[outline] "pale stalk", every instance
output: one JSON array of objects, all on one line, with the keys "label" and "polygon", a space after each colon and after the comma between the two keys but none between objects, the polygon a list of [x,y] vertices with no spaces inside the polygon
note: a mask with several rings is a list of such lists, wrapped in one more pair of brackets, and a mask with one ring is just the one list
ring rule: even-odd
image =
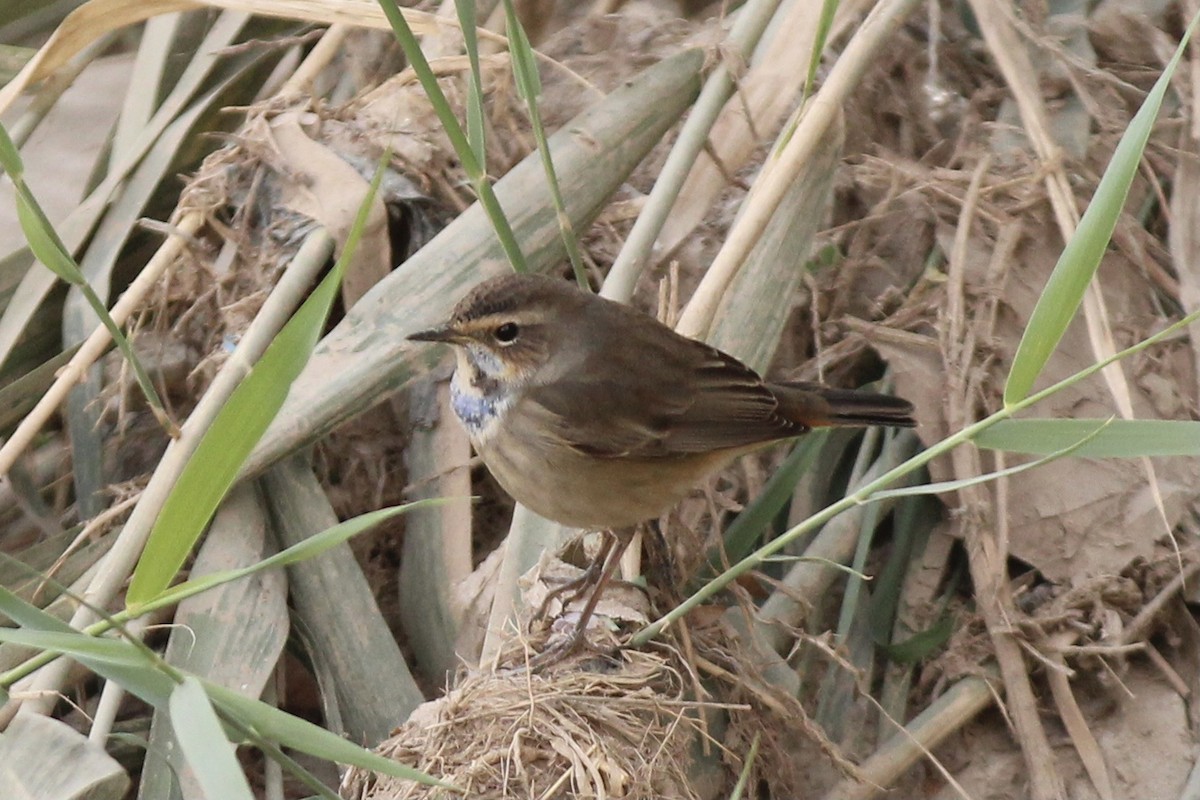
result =
[{"label": "pale stalk", "polygon": [[[608,274],[600,295],[621,302],[628,302],[641,272],[650,258],[652,249],[692,167],[707,142],[709,131],[732,95],[735,85],[726,59],[707,80],[664,165],[644,206]],[[779,5],[779,0],[755,0],[742,9],[726,43],[740,57],[749,58]]]},{"label": "pale stalk", "polygon": [[[222,368],[181,430],[180,438],[172,442],[157,466],[138,503],[84,596],[85,601],[92,607],[107,607],[129,576],[141,553],[158,513],[191,455],[225,402],[303,300],[317,275],[333,252],[334,241],[322,228],[309,235],[244,335],[237,348]],[[68,659],[61,659],[43,670],[34,681],[34,694],[57,689],[70,663]],[[73,628],[82,629],[96,620],[95,614],[86,606],[81,606],[70,621]],[[52,697],[33,701],[35,712],[46,713],[52,704]],[[150,272],[149,265],[138,280]]]},{"label": "pale stalk", "polygon": [[793,184],[794,177],[818,149],[837,123],[844,103],[858,87],[867,69],[877,62],[878,52],[896,29],[919,4],[916,0],[882,0],[866,18],[831,71],[824,85],[807,105],[796,127],[777,156],[769,160],[743,205],[740,217],[686,308],[676,328],[681,333],[692,338],[704,339],[722,298]]}]

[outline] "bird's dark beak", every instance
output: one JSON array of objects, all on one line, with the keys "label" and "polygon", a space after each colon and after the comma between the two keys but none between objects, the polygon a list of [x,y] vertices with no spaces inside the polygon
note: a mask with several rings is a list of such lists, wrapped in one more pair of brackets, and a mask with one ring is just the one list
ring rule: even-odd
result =
[{"label": "bird's dark beak", "polygon": [[450,343],[454,343],[460,340],[460,335],[451,325],[445,324],[440,326],[408,335],[406,338],[411,341]]}]

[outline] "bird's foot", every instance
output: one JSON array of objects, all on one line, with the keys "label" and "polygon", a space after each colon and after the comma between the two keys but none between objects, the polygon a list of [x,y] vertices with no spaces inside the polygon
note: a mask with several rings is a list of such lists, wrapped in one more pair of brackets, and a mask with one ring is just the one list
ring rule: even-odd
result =
[{"label": "bird's foot", "polygon": [[596,655],[606,663],[611,664],[617,663],[621,647],[614,645],[605,647],[597,645],[586,637],[586,624],[574,626],[568,637],[559,639],[531,658],[527,662],[530,673],[539,673],[562,662],[568,658],[584,652]]},{"label": "bird's foot", "polygon": [[552,601],[559,600],[561,607],[565,608],[587,596],[588,590],[597,584],[605,566],[602,559],[594,559],[578,577],[563,581],[560,585],[549,590],[531,619],[535,622],[544,620],[548,618]]}]

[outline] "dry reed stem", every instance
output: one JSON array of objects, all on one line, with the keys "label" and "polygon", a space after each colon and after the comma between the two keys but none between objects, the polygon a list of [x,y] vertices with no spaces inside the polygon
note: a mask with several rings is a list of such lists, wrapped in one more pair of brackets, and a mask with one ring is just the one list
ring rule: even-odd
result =
[{"label": "dry reed stem", "polygon": [[805,164],[820,147],[840,118],[844,104],[858,87],[863,75],[898,27],[919,4],[914,0],[882,0],[864,21],[831,71],[824,85],[804,108],[783,149],[768,160],[745,201],[737,224],[730,230],[722,247],[687,306],[677,327],[678,332],[690,337],[704,339],[722,298],[751,252]]},{"label": "dry reed stem", "polygon": [[[0,475],[6,475],[17,458],[30,444],[73,387],[80,382],[84,373],[107,349],[112,339],[104,325],[99,325],[59,374],[55,382],[0,449]],[[118,326],[124,325],[133,313],[141,307],[142,302],[166,269],[182,251],[186,240],[200,228],[201,220],[199,214],[188,214],[178,224],[174,235],[169,236],[150,261],[110,310],[110,316]]]},{"label": "dry reed stem", "polygon": [[[984,486],[976,485],[959,490],[960,524],[979,611],[985,621],[1006,690],[1008,705],[1030,776],[1035,800],[1062,798],[1064,790],[1062,779],[1056,770],[1049,741],[1039,719],[1036,700],[1012,623],[1017,614],[1006,569],[1007,538],[996,536],[994,520],[1005,515],[1003,507],[998,512]],[[953,251],[949,254],[946,308],[950,318],[941,342],[948,384],[946,389],[947,421],[952,430],[960,430],[975,422],[974,405],[966,380],[975,349],[963,346],[966,337],[963,330],[966,253],[987,161],[976,169],[959,215]],[[959,479],[976,477],[985,473],[977,447],[958,447],[950,454],[954,475]]]}]

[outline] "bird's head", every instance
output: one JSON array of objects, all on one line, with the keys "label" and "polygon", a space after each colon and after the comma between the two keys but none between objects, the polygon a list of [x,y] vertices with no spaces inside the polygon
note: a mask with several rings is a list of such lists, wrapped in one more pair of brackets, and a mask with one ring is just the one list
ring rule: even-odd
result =
[{"label": "bird's head", "polygon": [[409,340],[447,343],[455,346],[458,352],[460,369],[467,366],[482,379],[508,384],[520,385],[535,381],[544,370],[551,369],[563,343],[568,340],[572,325],[585,295],[564,280],[525,274],[510,274],[481,283],[458,302],[447,321],[436,327],[409,335]]}]

